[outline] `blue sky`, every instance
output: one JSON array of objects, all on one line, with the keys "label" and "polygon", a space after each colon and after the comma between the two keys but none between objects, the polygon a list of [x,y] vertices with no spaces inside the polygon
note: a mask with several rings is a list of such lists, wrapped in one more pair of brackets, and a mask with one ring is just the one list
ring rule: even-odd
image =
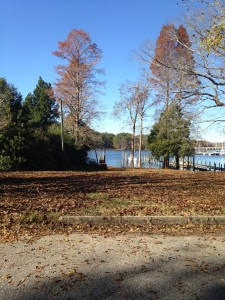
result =
[{"label": "blue sky", "polygon": [[[6,78],[8,82],[13,84],[24,97],[35,88],[40,75],[44,80],[53,84],[57,77],[54,67],[59,64],[60,60],[51,54],[56,50],[58,41],[63,41],[72,29],[82,29],[90,34],[93,41],[100,47],[104,55],[100,65],[105,69],[105,78],[106,82],[105,95],[99,97],[108,114],[111,113],[114,102],[119,100],[119,84],[127,80],[138,80],[138,65],[130,59],[133,50],[137,48],[146,40],[156,40],[163,25],[172,22],[178,22],[181,7],[176,4],[178,0],[70,0],[0,0],[0,34],[1,38],[0,57],[0,75]],[[105,121],[99,126],[97,130],[117,133],[125,130],[119,122],[106,117]]]}]

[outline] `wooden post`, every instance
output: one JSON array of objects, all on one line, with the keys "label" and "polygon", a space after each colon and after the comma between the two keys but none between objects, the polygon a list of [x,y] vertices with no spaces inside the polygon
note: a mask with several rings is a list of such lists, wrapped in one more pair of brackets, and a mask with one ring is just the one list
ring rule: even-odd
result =
[{"label": "wooden post", "polygon": [[128,154],[129,153],[125,152],[125,165],[127,168],[128,164]]},{"label": "wooden post", "polygon": [[63,105],[61,98],[60,101],[60,106],[61,122],[61,142],[62,158],[62,167],[64,171],[65,169],[65,154],[64,139],[64,126]]},{"label": "wooden post", "polygon": [[98,158],[97,152],[95,148],[96,161],[97,165],[99,163]]}]

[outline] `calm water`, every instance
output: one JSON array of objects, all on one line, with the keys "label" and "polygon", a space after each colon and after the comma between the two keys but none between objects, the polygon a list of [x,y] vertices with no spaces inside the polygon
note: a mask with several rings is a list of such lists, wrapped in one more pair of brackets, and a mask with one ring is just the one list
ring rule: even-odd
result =
[{"label": "calm water", "polygon": [[[106,159],[106,165],[116,167],[120,167],[124,166],[124,158],[128,157],[130,155],[130,151],[116,150],[97,150],[97,154],[98,158],[105,153]],[[225,156],[214,156],[200,155],[196,155],[195,158],[195,162],[198,163],[209,164],[210,161],[213,165],[215,162],[218,166],[219,163],[224,164],[225,164]],[[149,164],[148,160],[151,156],[151,151],[147,150],[143,150],[142,153],[142,166],[145,168],[161,168],[162,166],[161,164],[154,160],[150,163]],[[94,160],[95,162],[96,160],[96,155],[94,150],[90,150],[88,154],[89,158]],[[138,157],[138,152],[136,152],[134,157]]]},{"label": "calm water", "polygon": [[196,163],[209,164],[210,161],[212,165],[213,164],[216,163],[216,165],[221,164],[225,164],[225,157],[224,155],[222,156],[203,155],[195,155],[195,159]]},{"label": "calm water", "polygon": [[[106,164],[109,166],[117,167],[121,167],[125,165],[124,164],[125,158],[128,158],[130,155],[130,151],[118,150],[108,150],[102,151],[97,150],[97,155],[99,160],[100,156],[105,154],[106,160]],[[149,167],[149,163],[147,162],[151,155],[151,152],[148,150],[143,150],[142,153],[142,159],[143,167]],[[96,162],[96,155],[94,150],[90,150],[88,154],[89,158],[95,160]],[[137,150],[135,153],[135,157],[138,157],[138,153]]]}]

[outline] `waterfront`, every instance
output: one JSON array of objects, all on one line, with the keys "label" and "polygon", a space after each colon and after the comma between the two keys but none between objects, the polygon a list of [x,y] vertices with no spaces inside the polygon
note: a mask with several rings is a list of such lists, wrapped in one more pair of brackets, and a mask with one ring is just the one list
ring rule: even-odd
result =
[{"label": "waterfront", "polygon": [[[90,150],[88,154],[89,158],[95,161],[97,161],[96,155],[97,153],[98,161],[99,161],[101,156],[105,155],[105,159],[107,166],[118,167],[122,167],[126,165],[125,160],[125,158],[129,157],[131,151],[125,150],[116,150],[108,149],[106,150],[96,150],[96,152],[95,154],[95,150]],[[150,166],[149,162],[148,161],[151,156],[151,151],[147,150],[143,150],[142,153],[142,164],[144,168],[149,168]],[[135,151],[135,158],[139,157],[138,156],[138,151]]]},{"label": "waterfront", "polygon": [[[98,161],[102,155],[105,155],[106,164],[109,166],[116,167],[123,167],[124,165],[124,157],[130,155],[130,151],[118,150],[106,149],[108,150],[96,150],[96,154],[94,150],[90,150],[88,154],[89,158],[95,161],[96,161],[96,155],[97,153]],[[213,155],[195,155],[195,163],[209,165],[211,162],[212,166],[215,162],[217,166],[219,163],[223,165],[225,164],[225,156]],[[149,162],[149,158],[151,158],[151,151],[147,150],[143,150],[142,153],[142,167],[147,168],[161,168],[162,164],[156,160],[151,160],[151,162]],[[138,151],[135,152],[135,157],[138,157]]]}]

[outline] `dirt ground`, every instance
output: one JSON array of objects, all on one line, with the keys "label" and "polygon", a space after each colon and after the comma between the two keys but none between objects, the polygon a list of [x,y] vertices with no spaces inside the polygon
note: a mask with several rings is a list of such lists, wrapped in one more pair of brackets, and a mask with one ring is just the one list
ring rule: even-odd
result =
[{"label": "dirt ground", "polygon": [[124,170],[112,169],[107,171],[95,172],[0,172],[0,229],[6,236],[11,229],[15,233],[21,230],[22,225],[30,230],[47,223],[49,228],[56,228],[55,223],[59,216],[64,214],[83,215],[177,215],[185,216],[194,215],[225,215],[225,172],[201,172],[147,169],[130,169]]},{"label": "dirt ground", "polygon": [[16,241],[12,243],[0,243],[0,300],[20,300],[24,299],[35,300],[56,300],[83,299],[88,300],[105,299],[109,300],[146,299],[204,300],[224,300],[225,290],[225,255],[224,250],[225,242],[224,235],[218,236],[211,236],[207,235],[201,236],[173,236],[145,234],[134,234],[118,235],[114,237],[80,233],[76,232],[68,236],[62,235],[54,235],[41,237],[32,243],[27,243],[23,241]]}]

